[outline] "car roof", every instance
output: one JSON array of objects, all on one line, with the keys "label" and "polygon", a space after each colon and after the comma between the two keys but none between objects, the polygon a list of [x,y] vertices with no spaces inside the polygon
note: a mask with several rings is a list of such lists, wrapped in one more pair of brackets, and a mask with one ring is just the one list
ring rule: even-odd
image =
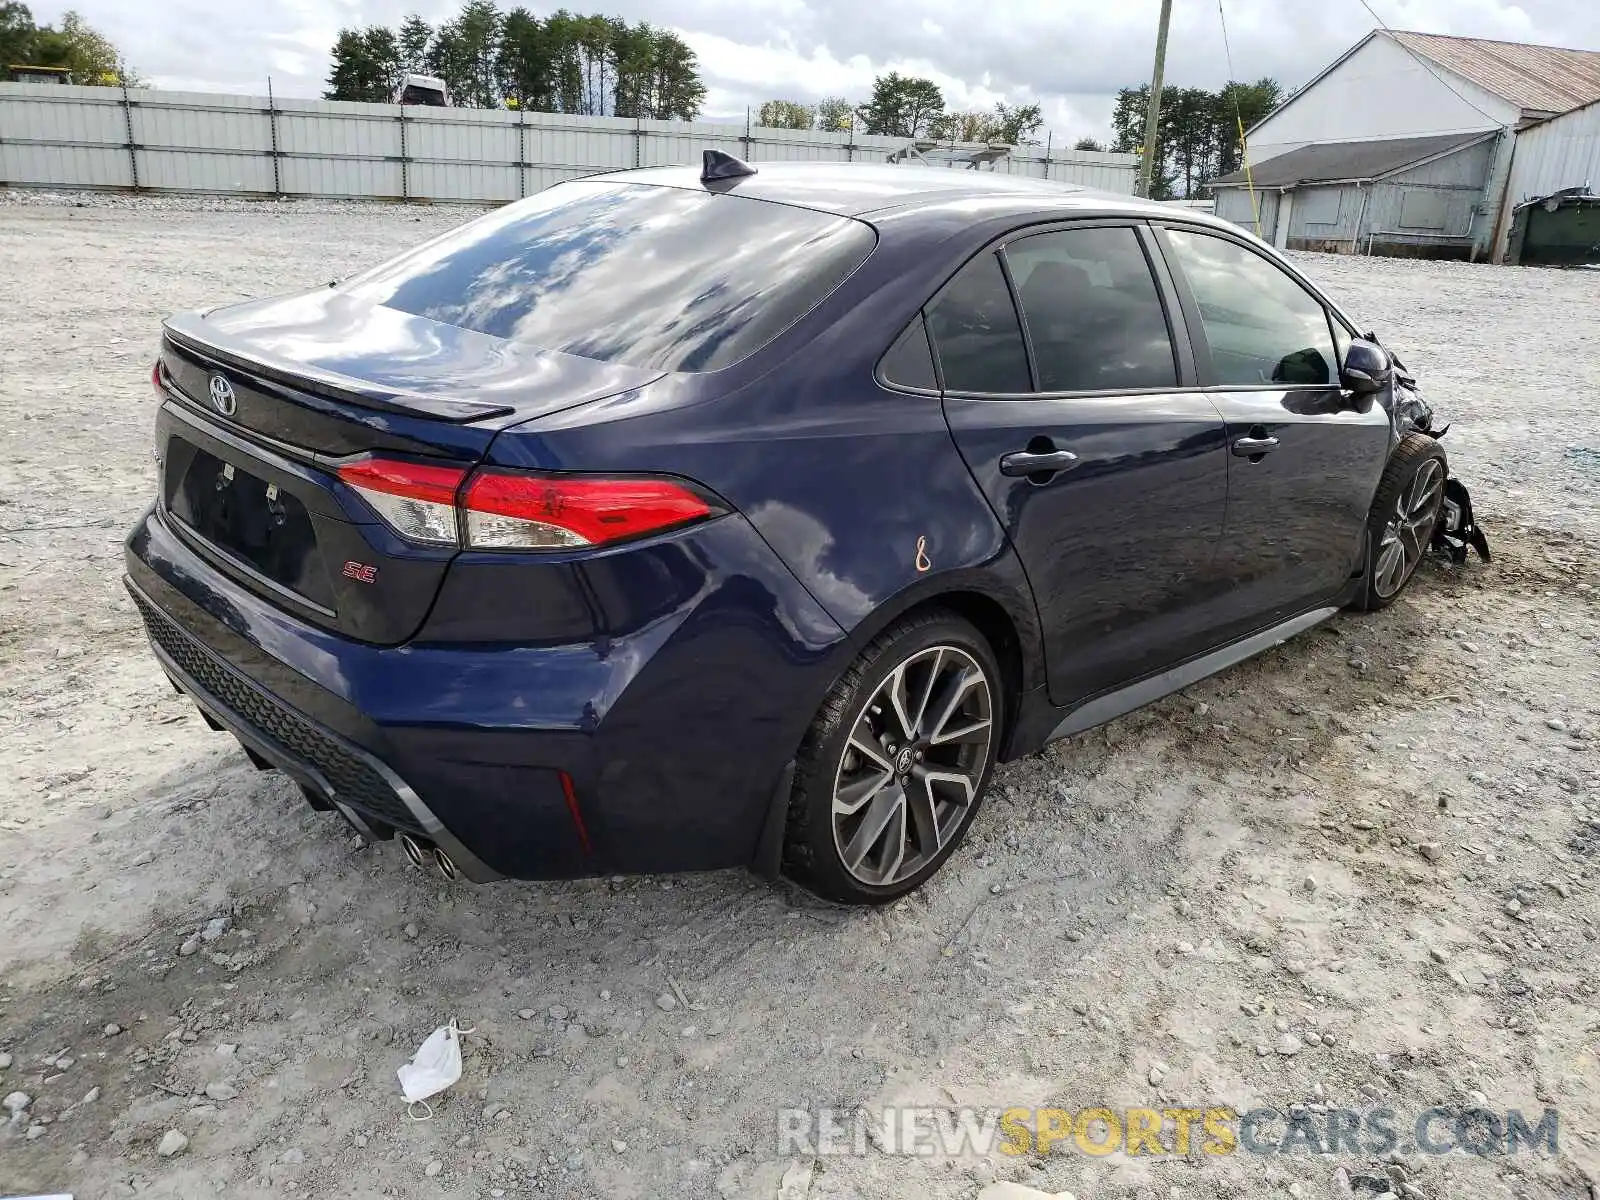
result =
[{"label": "car roof", "polygon": [[983,199],[991,213],[997,205],[1014,208],[1019,213],[1050,210],[1073,214],[1148,216],[1155,212],[1169,217],[1190,214],[1159,203],[1040,178],[983,170],[869,163],[805,162],[755,162],[756,174],[706,184],[695,167],[660,167],[608,173],[590,179],[715,191],[857,217],[888,211],[936,207],[971,199]]}]

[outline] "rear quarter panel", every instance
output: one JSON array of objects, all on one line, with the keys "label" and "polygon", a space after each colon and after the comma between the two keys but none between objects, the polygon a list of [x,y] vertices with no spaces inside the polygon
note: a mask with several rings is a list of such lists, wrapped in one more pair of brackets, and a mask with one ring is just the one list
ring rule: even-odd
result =
[{"label": "rear quarter panel", "polygon": [[1023,648],[1024,688],[1037,684],[1037,613],[1015,553],[953,444],[938,397],[893,391],[874,380],[875,362],[936,287],[994,233],[1020,223],[1014,212],[1003,218],[971,201],[952,211],[878,219],[879,245],[863,266],[820,306],[753,358],[720,372],[669,377],[650,387],[518,426],[502,434],[490,448],[490,460],[545,469],[659,471],[687,476],[712,488],[743,514],[847,635],[835,668],[841,672],[859,647],[900,612],[947,591],[973,591],[991,597],[1011,616]]}]

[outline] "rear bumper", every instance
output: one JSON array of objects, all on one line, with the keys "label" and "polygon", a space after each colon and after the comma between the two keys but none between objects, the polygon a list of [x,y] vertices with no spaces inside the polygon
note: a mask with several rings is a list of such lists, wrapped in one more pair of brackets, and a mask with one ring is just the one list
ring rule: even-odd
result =
[{"label": "rear bumper", "polygon": [[127,585],[144,618],[154,652],[176,685],[255,754],[315,789],[359,821],[423,835],[444,849],[469,878],[563,878],[609,872],[713,869],[748,864],[755,857],[774,786],[830,683],[844,636],[743,520],[732,516],[688,532],[672,549],[681,567],[701,576],[676,608],[613,635],[565,645],[417,641],[396,647],[371,646],[307,624],[236,584],[193,553],[153,508],[136,526],[126,544]]},{"label": "rear bumper", "polygon": [[320,793],[361,830],[386,827],[425,836],[444,849],[468,879],[481,883],[503,878],[460,842],[407,783],[376,758],[292,710],[237,671],[171,620],[128,576],[123,580],[145,623],[152,650],[174,684],[188,695],[212,722],[232,733],[248,750]]}]

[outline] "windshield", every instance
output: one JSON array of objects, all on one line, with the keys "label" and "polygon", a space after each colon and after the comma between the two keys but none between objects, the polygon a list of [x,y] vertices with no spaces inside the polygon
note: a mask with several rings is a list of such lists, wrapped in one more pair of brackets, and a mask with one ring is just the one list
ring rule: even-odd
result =
[{"label": "windshield", "polygon": [[870,253],[876,236],[865,223],[797,207],[674,187],[579,181],[560,185],[490,214],[351,281],[346,290],[371,302],[486,334],[605,361],[661,370],[706,371],[728,366],[763,346],[835,289]]}]

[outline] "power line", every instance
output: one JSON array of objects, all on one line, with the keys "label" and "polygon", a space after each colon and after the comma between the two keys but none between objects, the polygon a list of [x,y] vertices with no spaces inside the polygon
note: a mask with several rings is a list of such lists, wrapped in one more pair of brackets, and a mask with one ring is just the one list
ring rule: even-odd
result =
[{"label": "power line", "polygon": [[1231,55],[1231,47],[1227,29],[1225,13],[1222,0],[1218,0],[1219,17],[1221,21],[1221,28],[1225,52],[1225,57],[1230,81],[1234,78],[1233,61]]},{"label": "power line", "polygon": [[1218,7],[1229,79],[1234,98],[1241,162],[1245,174],[1257,237],[1263,236],[1259,208],[1250,165],[1245,129],[1243,124],[1238,82],[1234,78],[1234,72],[1230,41],[1228,35],[1223,0],[1218,0]]},{"label": "power line", "polygon": [[[1392,38],[1395,42],[1461,101],[1498,126],[1502,123],[1499,118],[1483,109],[1473,101],[1462,93],[1437,71],[1427,57],[1397,38]],[[1392,35],[1395,31],[1386,23],[1367,0],[1357,0],[1384,31]]]}]

